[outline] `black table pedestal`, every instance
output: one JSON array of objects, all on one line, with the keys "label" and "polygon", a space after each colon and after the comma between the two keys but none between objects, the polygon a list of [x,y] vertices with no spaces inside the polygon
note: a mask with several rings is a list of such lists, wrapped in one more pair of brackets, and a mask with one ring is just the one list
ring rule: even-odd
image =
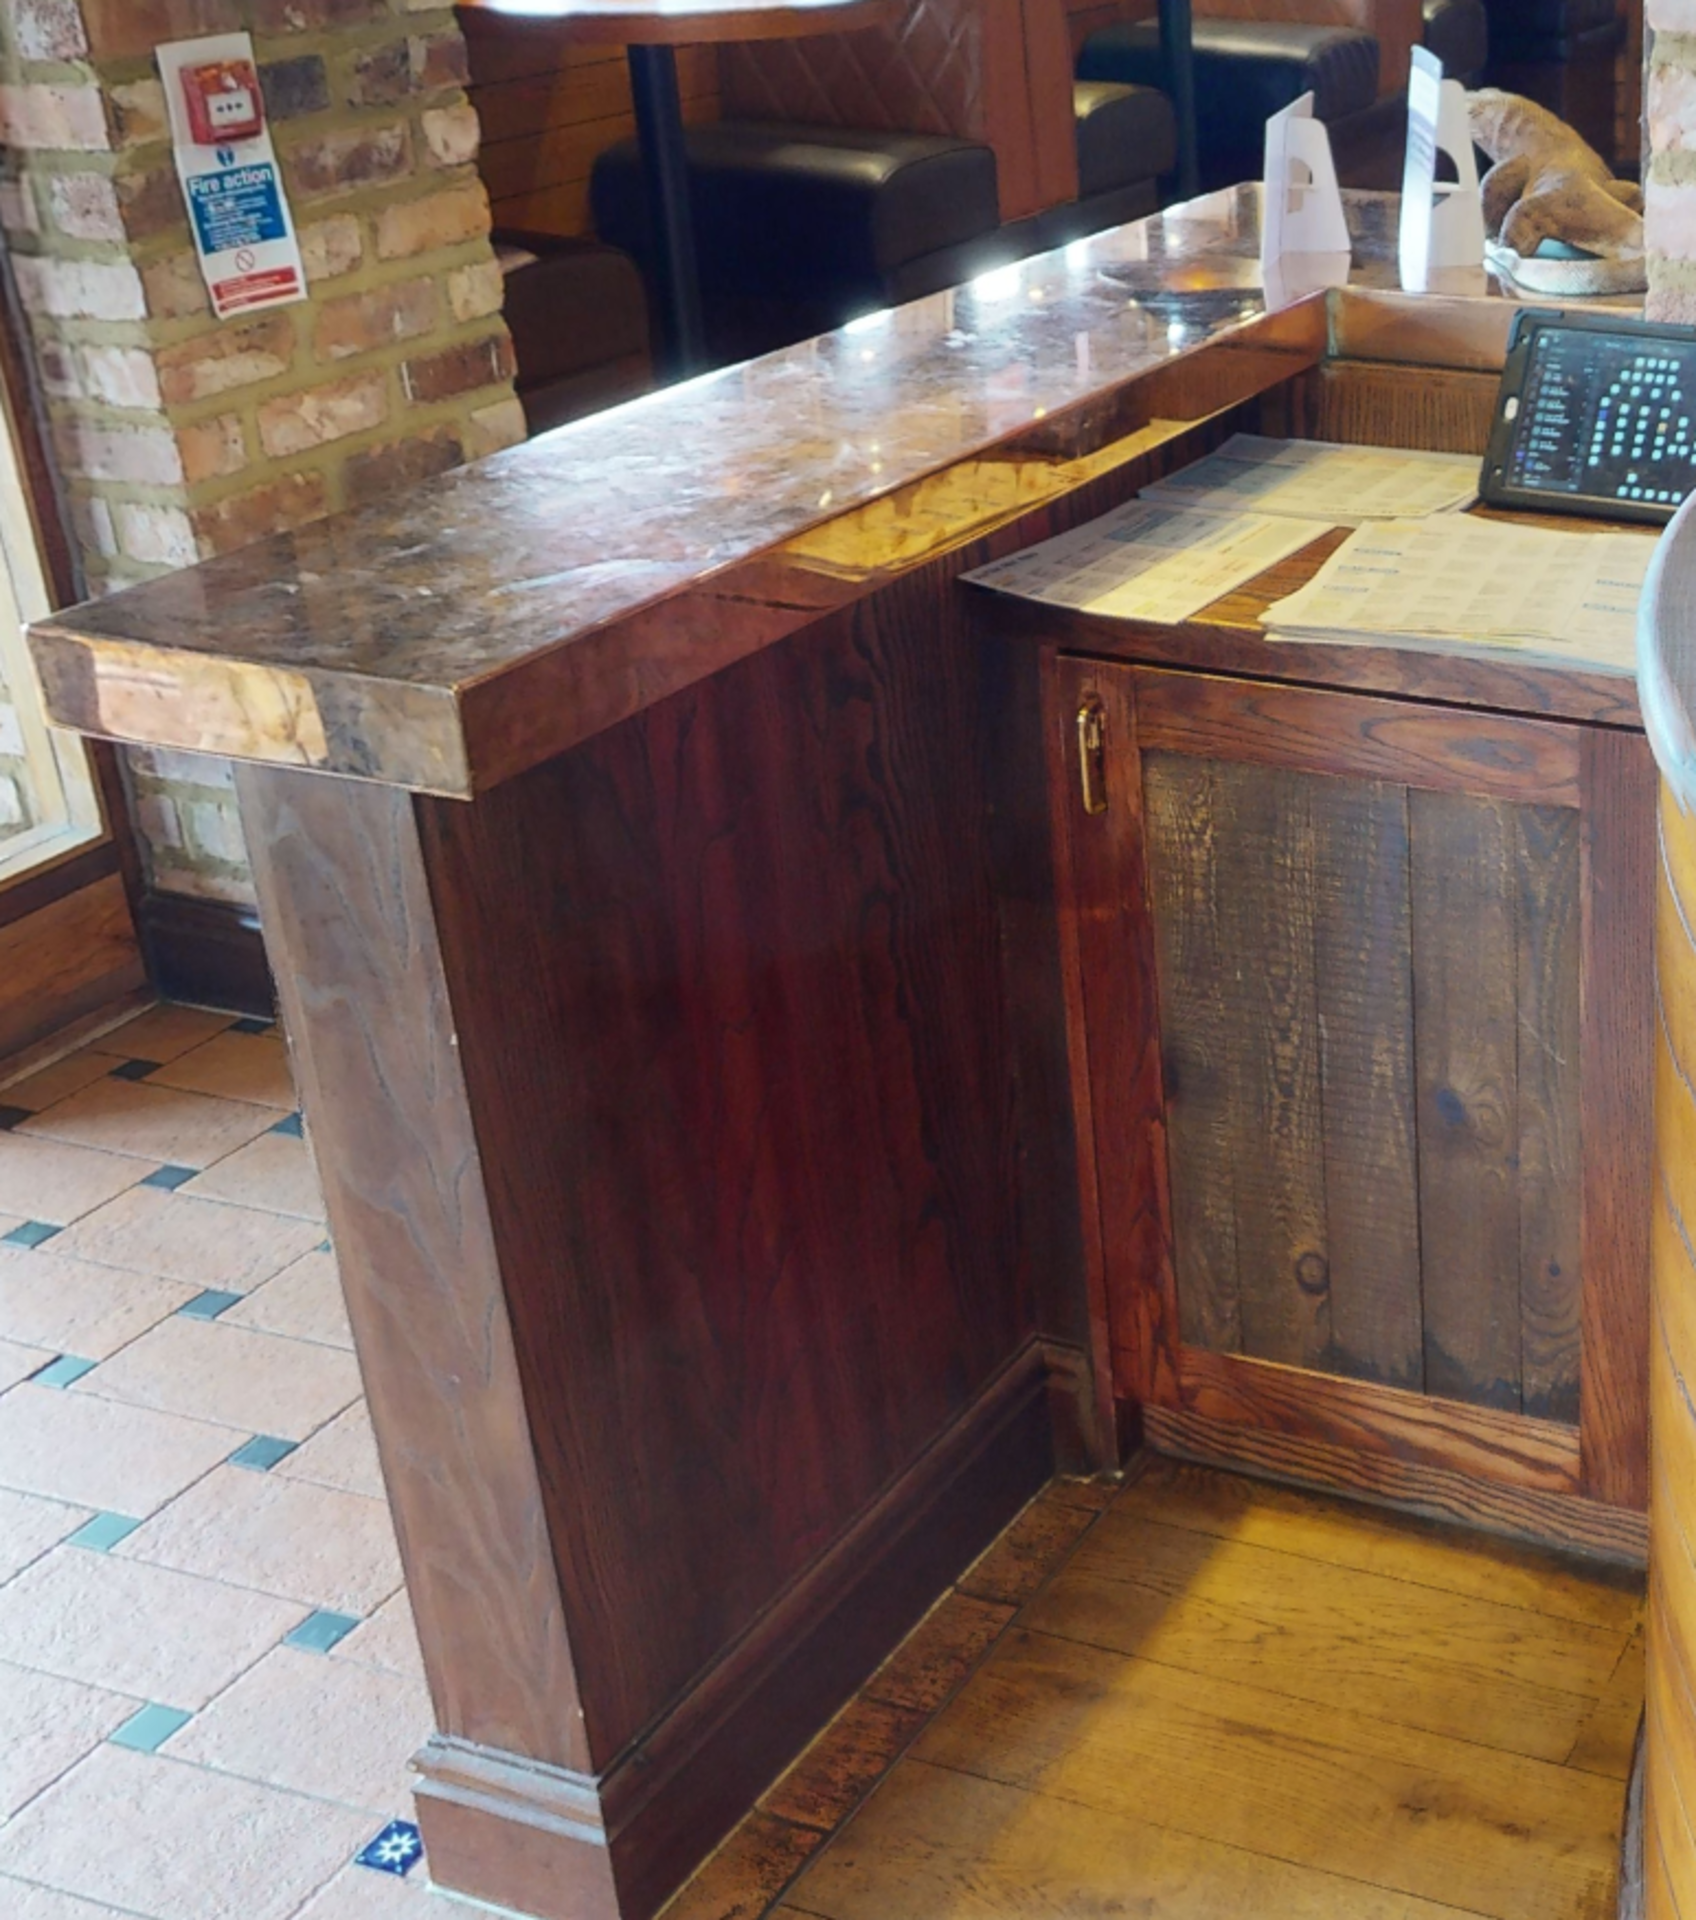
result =
[{"label": "black table pedestal", "polygon": [[630,44],[627,57],[646,192],[655,305],[656,369],[663,380],[675,380],[706,368],[707,358],[689,187],[688,166],[674,49],[668,45]]}]

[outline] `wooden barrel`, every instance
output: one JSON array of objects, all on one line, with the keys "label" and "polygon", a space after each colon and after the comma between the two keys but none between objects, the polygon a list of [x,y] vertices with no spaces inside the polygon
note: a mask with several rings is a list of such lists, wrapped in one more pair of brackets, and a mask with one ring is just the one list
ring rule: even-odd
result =
[{"label": "wooden barrel", "polygon": [[1645,722],[1661,773],[1656,951],[1658,1022],[1656,1067],[1654,1212],[1652,1229],[1650,1606],[1644,1759],[1642,1901],[1649,1920],[1696,1920],[1696,512],[1696,497],[1680,511],[1660,543],[1644,593],[1639,642],[1639,684]]}]

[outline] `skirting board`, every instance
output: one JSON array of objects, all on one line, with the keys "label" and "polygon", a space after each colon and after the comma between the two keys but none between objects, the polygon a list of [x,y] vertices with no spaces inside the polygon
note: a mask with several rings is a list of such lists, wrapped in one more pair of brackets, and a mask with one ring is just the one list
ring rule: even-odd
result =
[{"label": "skirting board", "polygon": [[151,982],[162,998],[264,1018],[275,1016],[275,996],[257,913],[248,906],[153,890],[144,897],[139,918],[141,940]]},{"label": "skirting board", "polygon": [[940,1595],[1048,1480],[1053,1470],[1047,1355],[1035,1340],[1023,1347],[967,1408],[789,1588],[665,1716],[596,1780],[437,1735],[418,1756],[418,1812],[437,1887],[549,1920],[647,1920],[863,1683]]},{"label": "skirting board", "polygon": [[1639,1566],[1647,1565],[1648,1529],[1644,1514],[1574,1496],[1492,1484],[1442,1468],[1347,1450],[1330,1444],[1217,1421],[1199,1415],[1149,1406],[1142,1413],[1144,1442],[1156,1452],[1346,1495],[1476,1528]]}]

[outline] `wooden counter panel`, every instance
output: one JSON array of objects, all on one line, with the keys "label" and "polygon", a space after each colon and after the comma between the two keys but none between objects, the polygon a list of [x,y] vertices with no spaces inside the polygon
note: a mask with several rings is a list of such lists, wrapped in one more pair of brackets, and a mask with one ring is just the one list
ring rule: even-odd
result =
[{"label": "wooden counter panel", "polygon": [[[598,1648],[580,1675],[591,1754],[601,1768],[649,1724],[963,1407],[1032,1329],[1022,1289],[1014,1089],[987,827],[976,664],[942,568],[917,576],[787,646],[755,657],[468,806],[419,799],[418,813],[572,1635]],[[592,1629],[616,1617],[616,1645]]]}]

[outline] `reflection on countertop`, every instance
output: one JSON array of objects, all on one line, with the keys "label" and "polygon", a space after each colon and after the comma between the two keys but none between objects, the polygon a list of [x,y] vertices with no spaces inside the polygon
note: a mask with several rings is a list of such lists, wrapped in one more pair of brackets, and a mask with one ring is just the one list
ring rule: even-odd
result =
[{"label": "reflection on countertop", "polygon": [[[1150,387],[1141,407],[1124,404],[1129,387],[1210,345],[1279,356],[1291,374],[1324,355],[1330,326],[1323,297],[1307,295],[1272,318],[1258,272],[1259,188],[1230,189],[987,274],[969,285],[857,320],[831,335],[655,393],[414,489],[44,621],[31,638],[53,717],[87,732],[342,772],[460,796],[522,768],[842,603],[875,567],[904,565],[1077,481],[1080,465],[1144,430],[1153,416],[1191,420],[1230,402],[1231,381],[1198,377],[1189,412]],[[1351,286],[1393,285],[1395,196],[1348,195],[1357,258]],[[966,462],[976,462],[971,485],[935,486]],[[1505,331],[1505,302],[1485,330]]]}]

